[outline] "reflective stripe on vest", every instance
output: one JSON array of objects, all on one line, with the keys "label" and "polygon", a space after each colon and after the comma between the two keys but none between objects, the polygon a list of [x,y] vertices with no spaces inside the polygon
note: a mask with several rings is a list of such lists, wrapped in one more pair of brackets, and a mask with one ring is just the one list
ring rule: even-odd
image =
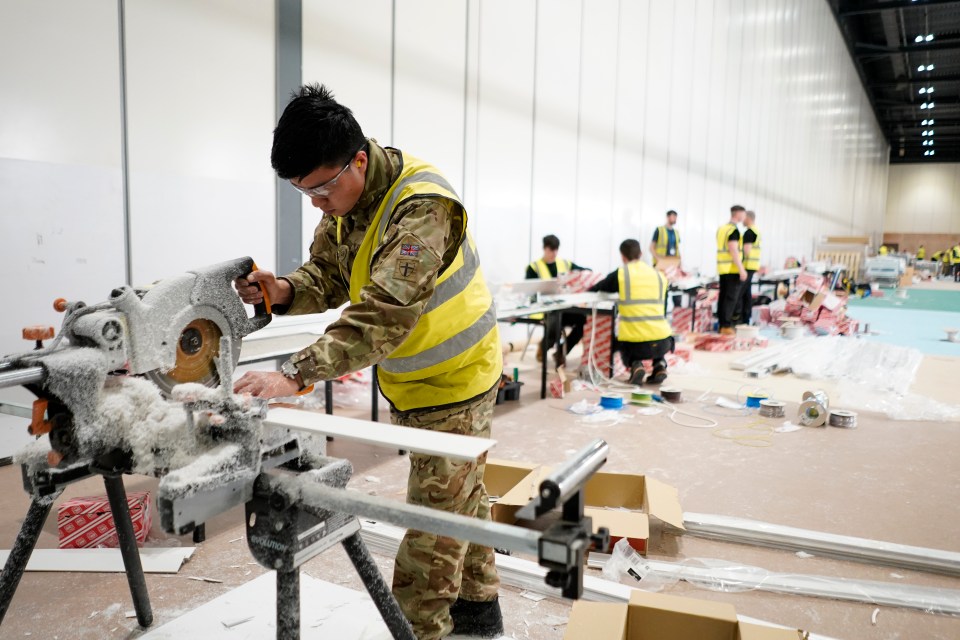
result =
[{"label": "reflective stripe on vest", "polygon": [[[494,387],[502,372],[502,357],[493,299],[483,277],[475,244],[466,229],[467,218],[464,210],[464,228],[460,246],[453,261],[437,279],[434,292],[413,329],[401,345],[379,364],[379,385],[384,394],[399,411],[459,403],[478,396]],[[370,284],[374,257],[381,245],[394,213],[407,199],[427,196],[447,199],[461,206],[459,198],[447,181],[430,165],[404,153],[402,170],[383,198],[359,248],[351,269],[350,298],[354,305],[362,300],[362,288]]]},{"label": "reflective stripe on vest", "polygon": [[[760,234],[754,226],[749,228],[756,234],[756,239],[752,245],[749,256],[743,256],[743,265],[745,270],[754,271],[758,271],[760,266],[760,246],[761,242],[760,238]],[[741,255],[743,255],[743,248],[744,244],[743,235],[741,233],[740,244]]]},{"label": "reflective stripe on vest", "polygon": [[717,269],[718,275],[733,274],[739,273],[737,267],[733,261],[732,256],[729,252],[728,245],[730,235],[737,229],[736,224],[728,223],[719,228],[717,234]]},{"label": "reflective stripe on vest", "polygon": [[672,331],[664,316],[666,289],[666,277],[642,261],[633,261],[618,269],[619,294],[618,313],[619,322],[618,339],[625,342],[646,342],[660,340],[670,336]]},{"label": "reflective stripe on vest", "polygon": [[[553,278],[549,270],[548,264],[541,258],[529,265],[537,274],[540,279],[548,280]],[[570,271],[572,264],[570,261],[558,259],[555,263],[557,271],[557,276],[561,275]]]}]

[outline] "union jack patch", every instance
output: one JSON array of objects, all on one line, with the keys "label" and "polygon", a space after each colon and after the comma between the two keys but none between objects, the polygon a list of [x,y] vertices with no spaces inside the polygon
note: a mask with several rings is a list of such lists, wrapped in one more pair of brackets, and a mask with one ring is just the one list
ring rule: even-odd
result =
[{"label": "union jack patch", "polygon": [[400,254],[402,256],[406,256],[415,257],[419,255],[420,247],[418,244],[402,244]]}]

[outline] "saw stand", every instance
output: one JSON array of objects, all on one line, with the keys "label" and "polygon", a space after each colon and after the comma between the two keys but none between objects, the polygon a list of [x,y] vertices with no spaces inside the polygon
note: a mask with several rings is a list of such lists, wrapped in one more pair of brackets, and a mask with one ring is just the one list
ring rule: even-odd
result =
[{"label": "saw stand", "polygon": [[137,544],[129,511],[122,475],[129,472],[129,464],[122,453],[116,452],[92,461],[78,463],[62,469],[56,468],[39,469],[32,473],[28,472],[27,466],[22,467],[24,488],[31,496],[31,502],[19,532],[0,576],[0,625],[4,619],[54,502],[68,484],[97,475],[102,476],[116,529],[121,553],[138,623],[144,628],[152,624],[153,616]]},{"label": "saw stand", "polygon": [[303,468],[296,460],[259,475],[255,483],[253,498],[246,503],[246,535],[250,551],[261,565],[277,571],[277,640],[297,640],[300,636],[300,595],[299,566],[336,543],[341,543],[395,640],[414,640],[414,634],[361,538],[358,516],[412,529],[432,532],[486,546],[534,554],[547,570],[546,583],[561,590],[562,596],[574,599],[582,597],[584,556],[588,549],[608,550],[610,533],[605,529],[593,534],[591,518],[584,516],[584,484],[606,460],[609,445],[598,438],[541,483],[537,497],[517,516],[534,520],[561,506],[561,518],[542,532],[412,505],[344,489],[352,471],[349,461],[326,458],[319,468]]}]

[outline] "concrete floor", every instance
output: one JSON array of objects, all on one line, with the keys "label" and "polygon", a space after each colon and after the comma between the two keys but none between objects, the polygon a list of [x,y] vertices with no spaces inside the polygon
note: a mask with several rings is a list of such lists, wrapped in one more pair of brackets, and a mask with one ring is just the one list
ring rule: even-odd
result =
[{"label": "concrete floor", "polygon": [[[683,510],[734,516],[960,552],[958,497],[960,493],[959,424],[896,422],[862,412],[858,430],[815,429],[773,434],[767,447],[749,447],[716,436],[712,430],[678,427],[664,415],[635,417],[616,426],[587,425],[565,408],[580,398],[596,401],[598,394],[582,390],[563,400],[540,401],[533,349],[521,364],[512,353],[507,366],[519,366],[526,381],[520,401],[497,406],[493,437],[501,442],[492,453],[494,457],[553,464],[595,436],[602,436],[612,445],[607,470],[647,474],[678,487]],[[134,638],[141,634],[135,621],[123,615],[132,608],[123,574],[27,574],[0,631],[0,638]],[[871,625],[873,606],[755,592],[719,593],[676,584],[669,592],[734,603],[739,613],[850,640],[882,638],[959,638],[960,619],[884,607]],[[176,576],[147,575],[157,626],[263,573],[238,537],[243,535],[242,510],[236,509],[207,524],[208,538]],[[655,526],[650,556],[660,559],[714,558],[758,566],[772,571],[814,574],[960,589],[960,580],[902,570],[815,558],[800,559],[792,553],[679,536]],[[405,492],[407,461],[394,451],[373,449],[339,441],[330,444],[329,453],[349,458],[356,467],[351,486],[400,500]],[[535,602],[504,586],[502,598],[507,633],[515,638],[561,638],[570,607],[566,602],[550,599]],[[733,396],[745,381],[726,365],[732,355],[695,352],[691,365],[671,372],[671,385],[680,387],[689,401],[705,391]],[[0,545],[10,547],[28,503],[15,467],[0,468]],[[956,376],[958,358],[927,356],[913,387],[944,402],[957,403],[948,381]],[[343,552],[336,548],[307,563],[308,575],[356,589],[362,588]],[[811,382],[785,377],[762,381],[782,399],[789,400],[788,417]],[[70,487],[64,497],[103,493],[101,484],[93,479]],[[190,539],[167,536],[154,527],[149,545],[190,545]],[[39,546],[57,547],[55,520],[49,520]],[[757,418],[710,416],[724,427],[744,426]],[[128,490],[154,489],[156,481],[136,476],[127,480]],[[389,582],[393,560],[378,556],[378,563]],[[222,585],[188,580],[189,575],[223,579]],[[703,413],[699,403],[686,402],[684,408]],[[814,385],[835,394],[829,383]]]}]

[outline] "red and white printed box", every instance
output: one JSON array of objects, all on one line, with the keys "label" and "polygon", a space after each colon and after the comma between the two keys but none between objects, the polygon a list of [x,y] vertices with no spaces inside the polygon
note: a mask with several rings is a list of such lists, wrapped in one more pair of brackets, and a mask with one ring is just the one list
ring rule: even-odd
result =
[{"label": "red and white printed box", "polygon": [[671,329],[675,335],[681,335],[693,330],[693,309],[688,307],[673,308],[671,319]]},{"label": "red and white printed box", "polygon": [[[78,548],[117,547],[119,543],[107,496],[91,496],[70,499],[58,506],[59,548]],[[152,510],[149,492],[133,492],[127,494],[127,501],[135,535],[139,545],[144,544],[152,524]]]},{"label": "red and white printed box", "polygon": [[582,270],[565,273],[558,277],[562,290],[568,293],[580,293],[585,292],[595,284],[599,282],[605,277],[604,274],[587,270]]},{"label": "red and white printed box", "polygon": [[813,293],[817,293],[821,290],[825,283],[825,279],[824,276],[807,272],[803,272],[796,277],[795,288],[800,291],[808,291]]}]

